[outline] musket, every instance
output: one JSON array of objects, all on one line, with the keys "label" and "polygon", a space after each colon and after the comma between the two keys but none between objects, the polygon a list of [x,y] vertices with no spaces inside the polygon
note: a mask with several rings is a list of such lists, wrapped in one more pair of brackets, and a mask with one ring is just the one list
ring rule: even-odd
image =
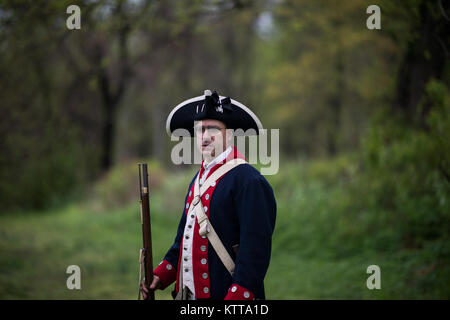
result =
[{"label": "musket", "polygon": [[[143,247],[140,251],[140,260],[139,287],[143,281],[148,289],[153,281],[153,269],[152,248],[151,233],[150,210],[148,178],[147,163],[138,163],[139,175],[140,208],[143,240]],[[155,300],[154,291],[150,291],[145,300]],[[141,291],[139,289],[138,300],[140,299]],[[144,272],[144,279],[142,279],[142,269]]]}]

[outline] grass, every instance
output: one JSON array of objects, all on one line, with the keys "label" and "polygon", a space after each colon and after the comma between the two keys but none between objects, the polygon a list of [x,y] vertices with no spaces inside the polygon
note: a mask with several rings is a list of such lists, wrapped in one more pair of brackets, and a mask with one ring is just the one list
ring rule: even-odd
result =
[{"label": "grass", "polygon": [[[265,281],[267,299],[449,299],[448,278],[448,255],[441,254],[449,251],[447,242],[431,242],[423,248],[405,248],[394,243],[396,231],[392,226],[370,226],[370,216],[376,214],[373,209],[363,212],[352,204],[352,194],[328,173],[320,173],[324,166],[307,167],[293,162],[276,175],[268,178],[275,191],[278,205],[277,223],[273,238],[272,260]],[[130,198],[126,206],[108,205],[111,194],[94,195],[85,200],[45,212],[28,212],[0,215],[0,299],[137,299],[139,254],[142,239],[138,203]],[[167,175],[161,172],[160,177],[165,176],[164,181],[151,195],[153,249],[155,266],[162,258],[174,239],[186,189],[192,173]],[[381,290],[370,290],[366,287],[367,267],[373,264],[381,267]],[[81,269],[81,290],[68,290],[66,285],[68,265],[78,265]],[[171,299],[172,286],[163,291],[157,291],[156,299]],[[100,181],[104,193],[110,181]],[[129,189],[133,186],[116,187],[112,190]],[[115,183],[134,180],[119,179],[115,176]]]},{"label": "grass", "polygon": [[[1,239],[0,250],[0,298],[8,299],[135,299],[137,295],[139,264],[139,250],[141,243],[139,210],[136,203],[121,209],[100,213],[87,210],[81,206],[74,205],[44,214],[19,214],[12,216],[1,216],[0,221],[0,235]],[[153,229],[155,241],[154,248],[154,260],[159,261],[164,254],[165,245],[171,241],[173,219],[158,216],[153,219]],[[69,265],[78,265],[81,269],[81,290],[68,290],[66,286],[67,277],[66,270]],[[159,298],[168,299],[170,295],[167,291],[159,294]]]}]

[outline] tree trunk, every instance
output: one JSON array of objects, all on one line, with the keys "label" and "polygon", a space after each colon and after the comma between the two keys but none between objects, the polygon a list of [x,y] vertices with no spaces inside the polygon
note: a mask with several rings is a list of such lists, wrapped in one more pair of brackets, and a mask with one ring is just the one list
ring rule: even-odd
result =
[{"label": "tree trunk", "polygon": [[448,52],[445,44],[450,33],[450,24],[445,18],[443,14],[436,15],[433,10],[439,12],[437,1],[430,4],[425,0],[420,3],[420,21],[411,32],[419,36],[409,42],[398,72],[395,109],[399,111],[403,118],[407,121],[421,126],[425,126],[425,118],[429,111],[429,107],[426,103],[419,114],[418,107],[421,102],[426,84],[431,78],[442,79],[443,67],[448,56]]},{"label": "tree trunk", "polygon": [[[114,146],[116,127],[116,104],[111,104],[109,105],[105,105],[104,110],[105,110],[105,119],[103,124],[102,133],[102,151],[101,168],[104,170],[108,170],[113,163],[114,150]],[[104,101],[105,104],[108,102]]]},{"label": "tree trunk", "polygon": [[340,129],[341,121],[340,121],[343,103],[344,87],[344,68],[343,53],[341,47],[339,47],[336,53],[335,61],[334,66],[336,78],[335,90],[331,95],[329,99],[330,121],[328,132],[327,143],[327,152],[329,156],[335,156],[338,151],[338,142],[340,133]]}]

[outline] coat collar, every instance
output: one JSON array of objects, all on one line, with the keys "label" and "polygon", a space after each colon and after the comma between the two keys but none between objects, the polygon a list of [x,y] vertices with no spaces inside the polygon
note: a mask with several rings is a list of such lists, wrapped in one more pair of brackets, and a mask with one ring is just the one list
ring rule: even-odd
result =
[{"label": "coat collar", "polygon": [[205,160],[202,161],[202,164],[200,170],[200,176],[201,178],[206,169],[207,171],[209,168],[208,176],[211,174],[221,166],[227,162],[231,160],[239,158],[245,160],[245,158],[243,154],[235,147],[237,146],[230,146],[222,153],[210,162],[211,163],[206,164]]}]

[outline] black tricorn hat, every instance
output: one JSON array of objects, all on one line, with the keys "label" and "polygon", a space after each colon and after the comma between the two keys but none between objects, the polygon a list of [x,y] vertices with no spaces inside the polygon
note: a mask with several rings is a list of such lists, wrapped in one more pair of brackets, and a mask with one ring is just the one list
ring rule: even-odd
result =
[{"label": "black tricorn hat", "polygon": [[228,97],[219,96],[216,91],[205,90],[204,95],[195,97],[184,101],[175,107],[168,116],[166,124],[166,129],[169,136],[173,134],[177,135],[174,131],[178,129],[184,129],[188,130],[191,136],[194,136],[194,122],[207,119],[212,119],[221,121],[226,124],[227,129],[242,130],[241,134],[237,133],[237,135],[257,135],[262,128],[262,124],[256,115],[247,107],[241,103]]}]

